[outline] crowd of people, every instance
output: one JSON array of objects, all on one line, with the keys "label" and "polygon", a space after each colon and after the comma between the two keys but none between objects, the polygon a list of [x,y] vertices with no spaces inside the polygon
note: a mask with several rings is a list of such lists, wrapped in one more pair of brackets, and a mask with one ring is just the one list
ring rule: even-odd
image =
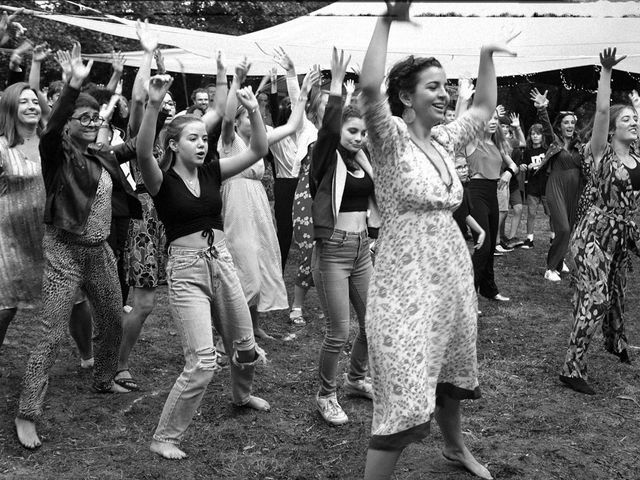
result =
[{"label": "crowd of people", "polygon": [[[463,444],[460,400],[480,398],[476,352],[478,294],[496,302],[511,301],[497,286],[494,258],[518,248],[534,249],[535,219],[542,204],[552,232],[543,281],[560,282],[570,270],[575,281],[573,328],[559,380],[575,391],[590,394],[585,355],[597,325],[602,324],[606,350],[630,363],[624,325],[624,296],[631,252],[638,254],[639,232],[633,220],[640,183],[638,132],[639,95],[632,91],[628,104],[611,104],[611,69],[624,59],[611,48],[600,53],[601,68],[592,129],[579,133],[575,112],[561,111],[551,123],[546,92],[530,91],[538,121],[525,129],[518,113],[499,104],[493,53],[515,55],[506,41],[482,46],[477,81],[459,80],[455,105],[451,101],[446,73],[437,59],[409,56],[385,71],[388,37],[393,22],[409,21],[409,3],[396,2],[377,21],[357,82],[344,80],[351,60],[347,52],[333,48],[328,89],[322,87],[320,68],[314,65],[300,85],[294,64],[282,47],[273,52],[274,62],[286,71],[287,96],[279,95],[277,69],[264,78],[256,93],[246,83],[251,64],[246,57],[234,67],[229,84],[224,56],[217,53],[215,83],[192,92],[193,106],[177,113],[156,35],[143,22],[136,25],[143,55],[129,99],[122,92],[123,57],[114,54],[112,76],[105,85],[90,82],[93,61],[83,61],[80,44],[55,53],[26,39],[12,54],[0,106],[0,344],[19,308],[41,304],[39,337],[26,366],[15,423],[19,442],[29,450],[41,445],[36,426],[42,415],[50,372],[68,329],[79,348],[82,368],[93,368],[93,389],[102,394],[124,394],[141,388],[131,373],[131,355],[144,323],[154,308],[158,286],[167,283],[170,314],[181,339],[185,366],[167,397],[149,448],[166,459],[186,458],[180,444],[214,374],[229,368],[232,403],[267,413],[270,402],[252,394],[253,379],[266,354],[256,341],[270,336],[259,320],[264,312],[287,309],[292,327],[305,325],[304,299],[311,286],[316,288],[326,325],[318,365],[317,410],[326,423],[338,426],[350,421],[338,401],[337,391],[373,400],[372,427],[364,478],[390,479],[403,448],[427,436],[432,417],[438,422],[444,438],[443,456],[483,479],[493,477]],[[290,305],[283,274],[293,240],[299,249],[294,295]],[[40,64],[53,55],[63,75],[44,89],[40,84]],[[349,338],[352,306],[359,323],[345,374],[339,375],[339,358]],[[15,17],[4,14],[0,26],[3,41],[14,31]],[[273,175],[273,214],[263,177],[269,170]],[[30,53],[31,65],[26,82],[23,61]],[[527,238],[516,237],[522,227]]]}]

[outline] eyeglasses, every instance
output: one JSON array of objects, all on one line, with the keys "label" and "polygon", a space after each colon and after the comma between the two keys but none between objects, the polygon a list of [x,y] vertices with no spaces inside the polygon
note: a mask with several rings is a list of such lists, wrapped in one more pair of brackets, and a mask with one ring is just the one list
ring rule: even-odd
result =
[{"label": "eyeglasses", "polygon": [[105,122],[104,118],[100,117],[98,113],[92,115],[88,113],[84,113],[78,117],[70,117],[71,119],[78,120],[82,126],[87,127],[93,122],[95,125],[100,126]]},{"label": "eyeglasses", "polygon": [[164,105],[169,106],[174,106],[176,105],[175,101],[169,100],[171,101],[166,101],[162,104]]}]

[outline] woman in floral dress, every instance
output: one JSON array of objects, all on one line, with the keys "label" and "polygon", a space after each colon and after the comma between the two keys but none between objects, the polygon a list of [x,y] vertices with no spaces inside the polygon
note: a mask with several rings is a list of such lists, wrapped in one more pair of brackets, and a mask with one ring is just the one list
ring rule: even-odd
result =
[{"label": "woman in floral dress", "polygon": [[455,172],[454,151],[477,135],[496,107],[497,86],[492,57],[493,52],[510,52],[504,45],[486,45],[481,50],[477,86],[473,106],[454,122],[440,127],[449,98],[446,89],[446,76],[439,62],[433,58],[408,58],[395,64],[388,76],[388,100],[379,92],[384,73],[389,30],[393,19],[408,21],[408,3],[388,4],[388,14],[379,18],[363,63],[360,82],[376,183],[376,193],[383,220],[377,245],[376,264],[368,297],[366,330],[369,348],[370,370],[374,388],[372,430],[365,471],[365,479],[386,479],[391,477],[397,461],[404,447],[427,436],[431,418],[435,414],[444,438],[443,456],[482,478],[492,478],[488,470],[475,459],[464,444],[460,423],[460,399],[479,397],[476,354],[477,304],[471,259],[464,240],[451,214],[462,200],[463,190]]},{"label": "woman in floral dress", "polygon": [[634,152],[632,146],[638,139],[638,113],[632,106],[618,104],[610,107],[611,68],[626,57],[616,57],[616,50],[606,49],[600,54],[601,70],[597,96],[593,132],[586,154],[591,160],[592,203],[578,224],[571,238],[571,250],[576,266],[576,288],[574,294],[574,322],[560,380],[575,391],[594,395],[594,390],[587,382],[587,366],[584,358],[593,334],[601,320],[606,350],[619,357],[622,363],[630,363],[624,326],[624,292],[626,284],[626,271],[630,265],[630,251],[639,254],[640,233],[632,219],[638,214],[637,196],[640,189],[640,159]]}]

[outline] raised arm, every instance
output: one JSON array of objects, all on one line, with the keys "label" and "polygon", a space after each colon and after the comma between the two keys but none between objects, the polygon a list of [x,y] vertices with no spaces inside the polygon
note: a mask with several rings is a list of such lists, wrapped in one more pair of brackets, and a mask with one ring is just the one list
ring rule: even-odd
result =
[{"label": "raised arm", "polygon": [[519,114],[511,113],[509,116],[513,130],[517,136],[518,143],[519,147],[526,147],[526,138],[523,131],[520,121]]},{"label": "raised arm", "polygon": [[385,67],[387,55],[388,40],[391,23],[395,20],[400,21],[409,21],[409,12],[410,2],[398,2],[392,3],[387,1],[387,11],[386,15],[379,17],[377,22],[363,62],[360,78],[360,85],[363,97],[366,103],[375,103],[382,97],[381,88],[385,73]]},{"label": "raised arm", "polygon": [[[224,115],[222,123],[221,136],[222,145],[230,145],[233,141],[235,137],[235,129],[234,131],[235,118],[239,97],[237,93],[245,79],[250,66],[246,57],[236,66],[234,76],[228,93]],[[255,96],[252,91],[251,95]]]},{"label": "raised arm", "polygon": [[147,189],[151,195],[156,195],[161,186],[163,177],[162,171],[153,155],[157,117],[162,105],[165,96],[174,79],[168,75],[156,75],[149,80],[149,97],[136,140],[137,162],[142,175],[142,179]]},{"label": "raised arm", "polygon": [[538,118],[543,128],[543,134],[546,142],[549,146],[555,141],[555,137],[550,119],[549,118],[547,109],[549,102],[547,98],[548,89],[544,93],[540,93],[538,89],[534,88],[530,93],[530,98],[533,102],[534,106],[537,110]]},{"label": "raised arm", "polygon": [[112,64],[113,72],[108,84],[107,83],[106,89],[113,93],[115,93],[118,84],[122,76],[124,67],[125,60],[124,55],[119,51],[117,52],[113,51],[112,54]]},{"label": "raised arm", "polygon": [[42,117],[45,121],[48,119],[51,109],[48,104],[46,96],[41,91],[40,87],[41,65],[44,60],[51,54],[51,49],[49,49],[47,43],[45,42],[34,47],[32,54],[32,59],[28,82],[31,88],[36,91],[41,109]]},{"label": "raised arm", "polygon": [[223,180],[232,176],[244,170],[265,156],[268,152],[268,148],[266,130],[258,106],[258,102],[250,87],[246,87],[234,92],[237,99],[246,109],[248,113],[251,126],[251,136],[249,148],[236,155],[220,159],[220,166],[221,176]]},{"label": "raised arm", "polygon": [[216,64],[217,68],[216,79],[216,92],[214,98],[214,109],[208,109],[202,118],[209,133],[223,118],[228,94],[228,90],[226,74],[226,67],[222,51],[218,50],[216,57]]},{"label": "raised arm", "polygon": [[596,106],[593,129],[590,143],[593,156],[593,163],[592,168],[597,169],[608,142],[609,122],[609,114],[611,90],[610,84],[612,68],[627,56],[616,57],[616,48],[606,48],[599,56],[602,67],[598,87],[596,101]]},{"label": "raised arm", "polygon": [[493,57],[493,53],[506,53],[513,56],[517,55],[507,45],[517,34],[510,38],[504,43],[493,43],[485,45],[481,48],[478,75],[473,103],[470,109],[473,113],[484,121],[488,121],[492,116],[496,107],[497,99],[497,81]]},{"label": "raised arm", "polygon": [[313,69],[305,76],[299,96],[295,102],[292,102],[293,107],[289,118],[286,124],[275,128],[267,133],[268,144],[271,145],[296,132],[301,126],[307,100],[310,89],[320,78],[320,71]]},{"label": "raised arm", "polygon": [[136,136],[139,130],[143,114],[144,104],[146,100],[147,96],[148,83],[150,78],[151,64],[154,53],[158,45],[157,35],[148,29],[148,21],[142,22],[138,21],[136,25],[136,32],[142,48],[144,52],[139,70],[136,75],[132,91],[131,106],[129,114],[129,118],[128,127],[130,136]]},{"label": "raised arm", "polygon": [[333,49],[331,63],[331,80],[329,96],[318,137],[314,148],[311,163],[311,175],[318,184],[327,171],[330,163],[336,159],[335,151],[339,144],[340,140],[341,121],[342,111],[342,90],[343,82],[347,67],[351,57],[344,59],[344,50],[339,51],[334,47]]}]

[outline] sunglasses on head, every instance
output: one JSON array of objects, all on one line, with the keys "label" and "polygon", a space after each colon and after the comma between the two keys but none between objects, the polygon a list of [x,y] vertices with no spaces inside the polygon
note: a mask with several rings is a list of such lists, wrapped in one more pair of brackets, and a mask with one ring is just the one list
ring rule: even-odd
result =
[{"label": "sunglasses on head", "polygon": [[564,116],[569,115],[577,116],[576,115],[573,111],[560,111],[559,114]]}]

